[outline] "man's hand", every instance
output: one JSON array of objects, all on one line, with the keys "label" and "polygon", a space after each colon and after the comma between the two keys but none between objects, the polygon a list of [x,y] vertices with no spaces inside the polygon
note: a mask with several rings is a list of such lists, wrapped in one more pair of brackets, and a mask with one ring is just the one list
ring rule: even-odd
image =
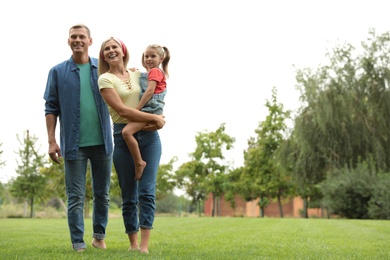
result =
[{"label": "man's hand", "polygon": [[51,159],[55,162],[59,164],[61,163],[59,159],[61,158],[61,153],[60,148],[57,143],[51,143],[50,145],[49,143],[49,148],[48,153]]}]

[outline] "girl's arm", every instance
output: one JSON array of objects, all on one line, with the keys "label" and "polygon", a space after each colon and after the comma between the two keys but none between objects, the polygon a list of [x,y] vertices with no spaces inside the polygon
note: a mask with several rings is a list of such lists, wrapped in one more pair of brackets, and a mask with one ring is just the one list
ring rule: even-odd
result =
[{"label": "girl's arm", "polygon": [[154,93],[155,89],[157,85],[157,82],[153,80],[149,81],[148,82],[148,86],[139,103],[136,108],[136,109],[141,110],[145,105],[152,97]]},{"label": "girl's arm", "polygon": [[142,112],[136,109],[128,107],[124,104],[115,90],[110,88],[101,88],[101,94],[106,103],[113,109],[122,117],[126,118],[131,121],[151,123],[156,125],[157,129],[161,129],[165,124],[164,115],[158,115]]}]

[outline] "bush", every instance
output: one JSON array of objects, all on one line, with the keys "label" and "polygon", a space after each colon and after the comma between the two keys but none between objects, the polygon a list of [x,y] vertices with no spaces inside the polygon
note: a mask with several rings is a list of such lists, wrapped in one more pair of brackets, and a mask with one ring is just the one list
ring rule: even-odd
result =
[{"label": "bush", "polygon": [[366,164],[359,164],[356,169],[351,170],[347,168],[337,169],[331,173],[328,177],[320,186],[324,196],[324,206],[328,208],[331,214],[335,214],[350,219],[366,219],[370,218],[368,207],[369,201],[373,195],[374,185],[376,182],[376,178],[375,174],[371,174]]},{"label": "bush", "polygon": [[378,176],[374,186],[373,193],[368,205],[369,205],[368,211],[371,218],[375,219],[379,219],[390,220],[390,188],[389,190],[390,184],[390,174],[388,173],[384,174]]}]

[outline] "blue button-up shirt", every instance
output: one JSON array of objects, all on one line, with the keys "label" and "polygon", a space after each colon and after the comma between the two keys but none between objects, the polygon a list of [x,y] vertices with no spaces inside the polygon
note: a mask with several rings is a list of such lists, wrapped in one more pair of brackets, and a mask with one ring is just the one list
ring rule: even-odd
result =
[{"label": "blue button-up shirt", "polygon": [[[77,158],[79,146],[80,134],[80,80],[79,69],[72,58],[55,66],[49,72],[46,88],[44,93],[45,105],[45,115],[52,114],[59,117],[60,127],[60,144],[62,156],[66,159],[73,160]],[[105,148],[107,154],[112,153],[113,149],[111,126],[110,118],[107,106],[100,93],[97,82],[98,77],[97,72],[97,58],[90,58],[91,68],[91,85],[95,102],[97,107],[101,125]]]}]

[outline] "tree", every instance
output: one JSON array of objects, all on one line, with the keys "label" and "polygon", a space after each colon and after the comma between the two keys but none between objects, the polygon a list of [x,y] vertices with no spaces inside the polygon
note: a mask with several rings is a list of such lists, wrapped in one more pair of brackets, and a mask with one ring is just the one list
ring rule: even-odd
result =
[{"label": "tree", "polygon": [[166,194],[165,195],[164,197],[159,199],[156,203],[156,213],[170,213],[172,214],[178,212],[178,205],[180,205],[180,198],[171,192]]},{"label": "tree", "polygon": [[269,204],[271,199],[276,198],[279,204],[280,216],[283,217],[282,204],[282,198],[290,194],[291,179],[288,173],[280,164],[277,157],[277,152],[279,148],[284,141],[284,136],[287,129],[285,122],[291,112],[283,110],[283,105],[277,103],[277,91],[275,87],[272,90],[272,101],[267,100],[266,103],[269,113],[264,121],[260,122],[258,127],[254,132],[258,135],[249,139],[248,144],[248,149],[244,153],[244,168],[242,176],[242,181],[247,184],[247,190],[243,192],[244,198],[252,200],[259,197],[260,216],[264,217],[264,208]]},{"label": "tree", "polygon": [[299,189],[300,195],[307,199],[318,196],[317,184],[325,180],[330,172],[345,166],[351,169],[356,168],[359,162],[368,160],[372,158],[377,168],[385,172],[390,171],[390,139],[388,134],[390,130],[390,95],[389,91],[390,71],[390,33],[385,33],[379,36],[375,35],[375,30],[371,29],[367,41],[362,43],[362,53],[357,53],[355,48],[350,44],[335,47],[332,52],[327,54],[330,63],[315,70],[309,69],[297,70],[297,87],[301,92],[302,106],[296,119],[291,139],[294,150],[291,154],[295,160],[294,170]]},{"label": "tree", "polygon": [[224,183],[224,187],[223,187],[225,198],[228,202],[229,200],[232,209],[235,210],[236,206],[236,195],[238,194],[242,194],[241,190],[242,191],[246,191],[247,190],[245,185],[241,182],[240,181],[241,176],[243,171],[243,167],[241,167],[231,170],[227,176],[226,180]]},{"label": "tree", "polygon": [[177,157],[173,157],[167,164],[160,164],[159,167],[157,177],[156,198],[157,200],[161,199],[167,195],[172,193],[176,185],[175,179],[173,171],[173,164],[177,161]]},{"label": "tree", "polygon": [[48,159],[48,163],[49,167],[45,167],[41,169],[41,173],[46,177],[47,181],[46,189],[47,191],[47,195],[51,197],[54,197],[55,199],[64,211],[65,213],[67,212],[66,203],[65,205],[66,198],[65,177],[64,168],[63,164],[58,164],[54,162],[50,159]]},{"label": "tree", "polygon": [[40,154],[36,147],[37,137],[34,136],[30,137],[28,129],[26,132],[26,137],[21,141],[18,135],[17,137],[21,147],[19,150],[20,160],[18,163],[18,167],[16,171],[18,175],[12,183],[11,191],[12,195],[22,200],[28,201],[31,207],[30,214],[30,218],[33,218],[34,212],[34,202],[37,201],[43,200],[46,194],[46,190],[45,189],[47,182],[46,178],[40,173],[40,170],[43,166],[43,162],[44,156]]},{"label": "tree", "polygon": [[377,177],[375,182],[373,186],[373,192],[370,200],[368,206],[368,211],[370,218],[377,219],[390,220],[390,189],[389,191],[390,183],[390,173],[380,173]]},{"label": "tree", "polygon": [[331,213],[350,219],[369,219],[369,201],[371,200],[374,189],[374,186],[376,182],[376,174],[375,170],[363,163],[361,163],[354,169],[350,169],[346,167],[340,169],[336,169],[328,174],[333,175],[331,176],[321,183],[320,186],[324,195],[324,203]]},{"label": "tree", "polygon": [[201,215],[200,204],[206,199],[207,193],[207,189],[204,182],[204,178],[205,167],[204,163],[194,160],[192,160],[181,165],[175,172],[175,177],[177,182],[178,188],[183,189],[190,198],[192,198],[193,205],[198,205],[198,209],[199,216]]},{"label": "tree", "polygon": [[188,195],[193,198],[193,201],[198,203],[202,201],[206,198],[207,194],[212,193],[213,199],[212,217],[215,215],[215,208],[214,208],[217,197],[221,195],[224,190],[224,185],[226,178],[228,166],[224,161],[224,152],[233,148],[234,139],[225,133],[225,124],[221,124],[219,128],[214,132],[210,132],[206,131],[198,133],[195,138],[197,146],[194,152],[190,154],[192,160],[180,166],[176,173],[176,177],[179,188],[184,188]]},{"label": "tree", "polygon": [[[65,212],[67,212],[67,208],[65,202],[67,198],[66,196],[65,175],[65,170],[63,164],[58,164],[50,160],[49,165],[51,166],[41,169],[41,173],[45,176],[47,180],[46,191],[47,196],[54,197],[60,205]],[[88,161],[87,165],[86,178],[86,191],[84,201],[84,217],[88,218],[90,214],[90,202],[93,200],[92,182],[90,162]],[[115,191],[120,188],[114,188],[109,192],[112,194],[116,194]],[[118,187],[120,185],[114,185],[114,187]]]},{"label": "tree", "polygon": [[205,131],[197,134],[195,138],[197,146],[195,150],[191,155],[195,161],[203,162],[203,183],[207,193],[212,193],[213,199],[212,217],[216,214],[215,203],[217,198],[222,194],[224,190],[223,188],[226,178],[228,166],[224,161],[224,152],[233,148],[233,143],[235,142],[235,138],[231,137],[225,133],[225,124],[221,124],[219,128],[214,132],[209,132]]}]

